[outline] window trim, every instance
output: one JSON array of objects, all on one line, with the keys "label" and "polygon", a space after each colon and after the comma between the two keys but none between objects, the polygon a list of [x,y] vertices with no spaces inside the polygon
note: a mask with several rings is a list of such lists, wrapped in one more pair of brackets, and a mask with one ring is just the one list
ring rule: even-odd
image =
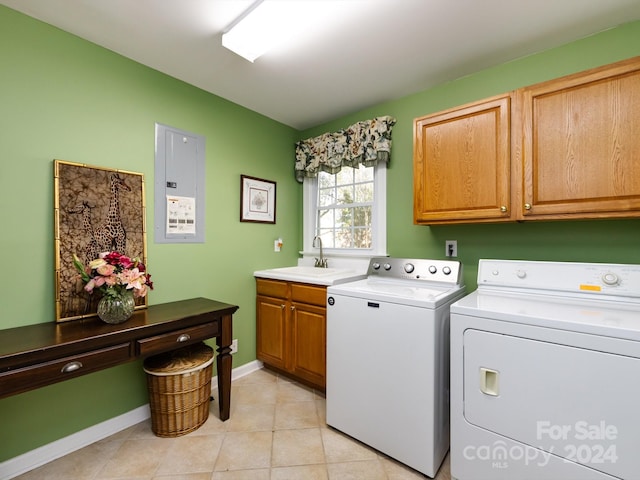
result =
[{"label": "window trim", "polygon": [[[372,249],[351,249],[323,248],[325,256],[365,257],[386,256],[387,243],[386,226],[386,182],[387,170],[385,162],[378,162],[374,171],[374,198],[372,214]],[[319,249],[312,246],[313,239],[315,235],[315,222],[317,203],[317,190],[318,182],[317,178],[305,178],[303,182],[303,249],[301,253],[305,256],[318,256]]]}]

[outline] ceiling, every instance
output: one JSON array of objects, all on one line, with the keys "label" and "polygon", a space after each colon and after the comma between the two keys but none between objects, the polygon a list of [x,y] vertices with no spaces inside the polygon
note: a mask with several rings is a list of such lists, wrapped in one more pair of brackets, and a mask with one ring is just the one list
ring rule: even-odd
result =
[{"label": "ceiling", "polygon": [[252,4],[254,0],[0,0],[2,4],[111,50],[131,59],[295,128],[302,130],[379,103],[396,99],[495,65],[566,43],[621,24],[640,19],[640,0],[275,0],[288,2],[315,1],[340,4],[340,14],[320,23],[309,38],[297,38],[291,45],[269,52],[252,63],[221,47],[221,32]]}]

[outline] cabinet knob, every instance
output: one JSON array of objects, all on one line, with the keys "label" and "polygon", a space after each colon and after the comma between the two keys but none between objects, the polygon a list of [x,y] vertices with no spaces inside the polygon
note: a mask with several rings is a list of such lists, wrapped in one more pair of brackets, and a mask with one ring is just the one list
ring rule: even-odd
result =
[{"label": "cabinet knob", "polygon": [[295,306],[291,306],[290,309],[292,311],[296,310],[295,309]]},{"label": "cabinet knob", "polygon": [[532,204],[526,203],[524,205],[525,210],[530,210],[532,206],[530,205]]},{"label": "cabinet knob", "polygon": [[62,367],[61,372],[64,373],[70,373],[75,371],[78,370],[83,367],[82,363],[78,361],[74,361],[66,364]]},{"label": "cabinet knob", "polygon": [[500,211],[503,213],[506,213],[508,209],[507,208],[507,207],[503,205],[500,207]]},{"label": "cabinet knob", "polygon": [[189,334],[182,334],[177,338],[177,342],[179,343],[187,341],[191,338]]},{"label": "cabinet knob", "polygon": [[281,309],[285,310],[283,309],[285,309],[285,305],[283,304],[281,304]]}]

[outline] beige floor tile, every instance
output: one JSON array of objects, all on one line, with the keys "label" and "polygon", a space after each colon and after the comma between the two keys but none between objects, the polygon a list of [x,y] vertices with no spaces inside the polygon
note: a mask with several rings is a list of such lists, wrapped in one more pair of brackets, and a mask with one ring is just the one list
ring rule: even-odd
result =
[{"label": "beige floor tile", "polygon": [[371,460],[352,462],[327,464],[327,468],[330,480],[387,480],[387,476],[380,462],[376,458],[375,460]]},{"label": "beige floor tile", "polygon": [[270,431],[273,429],[275,416],[276,404],[241,404],[236,407],[233,414],[227,422],[223,422],[229,432],[248,431]]},{"label": "beige floor tile", "polygon": [[157,438],[152,430],[152,423],[150,418],[144,421],[139,423],[131,428],[131,432],[128,438],[131,439],[146,439]]},{"label": "beige floor tile", "polygon": [[188,434],[189,436],[206,435],[218,434],[222,434],[227,431],[229,426],[228,422],[224,422],[219,419],[218,409],[218,405],[212,402],[210,406],[210,413],[205,423],[196,430]]},{"label": "beige floor tile", "polygon": [[171,443],[171,447],[161,461],[156,471],[156,475],[171,475],[191,473],[208,472],[212,472],[218,456],[225,435],[221,434],[203,436],[189,435],[176,438]]},{"label": "beige floor tile", "polygon": [[386,457],[381,456],[380,460],[389,480],[424,480],[430,478],[407,466]]},{"label": "beige floor tile", "polygon": [[[323,393],[308,388],[268,370],[261,370],[234,381],[232,386],[231,417],[226,423],[219,420],[216,389],[207,422],[194,432],[176,438],[158,438],[151,431],[151,421],[147,420],[16,478],[20,480],[314,480],[430,480],[426,477],[325,425],[326,400]],[[435,480],[450,480],[450,466],[447,456]]]},{"label": "beige floor tile", "polygon": [[[76,480],[94,478],[107,461],[109,452],[102,450],[102,454],[97,452],[94,444],[65,456],[17,477],[16,478],[20,480]],[[114,450],[120,447],[117,444]]]},{"label": "beige floor tile", "polygon": [[273,468],[271,472],[271,476],[270,480],[328,480],[328,475],[327,470],[325,465],[321,464],[322,465],[310,465],[287,467],[281,467]]},{"label": "beige floor tile", "polygon": [[240,470],[264,468],[270,468],[272,443],[272,432],[227,432],[225,436],[215,467],[215,471]]},{"label": "beige floor tile", "polygon": [[325,463],[325,459],[321,436],[319,427],[314,429],[286,430],[281,430],[273,432],[273,442],[272,467],[318,464]]},{"label": "beige floor tile", "polygon": [[113,454],[98,475],[101,478],[144,477],[154,473],[171,444],[171,439],[152,438],[150,439],[130,439],[123,442],[119,449]]},{"label": "beige floor tile", "polygon": [[336,463],[363,460],[374,460],[378,458],[377,452],[343,434],[332,429],[324,428],[321,431],[325,454],[327,463]]},{"label": "beige floor tile", "polygon": [[277,382],[277,402],[292,402],[313,401],[315,397],[314,390],[310,388],[294,382],[284,380]]},{"label": "beige floor tile", "polygon": [[275,404],[277,396],[277,383],[271,384],[246,384],[232,388],[232,395],[233,401],[236,405],[247,404]]},{"label": "beige floor tile", "polygon": [[[108,437],[95,443],[104,442],[122,442],[130,438],[132,438],[145,422],[142,422],[127,428]],[[150,426],[150,419],[149,424]]]},{"label": "beige floor tile", "polygon": [[154,476],[152,480],[211,480],[211,473],[207,472],[201,473],[182,474],[174,475],[158,475]]},{"label": "beige floor tile", "polygon": [[[118,477],[115,479],[111,477],[103,477],[99,475],[92,480],[155,480],[154,477],[150,476],[130,476]],[[84,479],[82,480],[86,480],[88,479]]]},{"label": "beige floor tile", "polygon": [[326,400],[323,398],[316,397],[315,401],[319,420],[321,425],[326,425]]},{"label": "beige floor tile", "polygon": [[320,424],[317,412],[315,401],[300,401],[296,402],[277,403],[275,407],[275,419],[274,430],[289,429],[295,429],[320,427]]},{"label": "beige floor tile", "polygon": [[214,472],[210,480],[270,480],[270,469],[252,469],[250,470],[243,470],[220,472]]},{"label": "beige floor tile", "polygon": [[275,373],[267,369],[262,369],[247,375],[246,375],[233,381],[233,384],[239,386],[249,384],[253,384],[276,383],[278,380],[278,375]]}]

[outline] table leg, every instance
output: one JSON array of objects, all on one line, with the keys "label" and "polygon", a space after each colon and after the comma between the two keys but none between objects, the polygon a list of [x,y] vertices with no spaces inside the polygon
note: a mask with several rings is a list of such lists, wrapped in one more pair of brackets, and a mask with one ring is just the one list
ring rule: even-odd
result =
[{"label": "table leg", "polygon": [[218,386],[219,408],[220,420],[225,421],[229,418],[230,414],[231,383],[232,361],[231,349],[232,337],[232,315],[226,315],[221,318],[221,324],[220,335],[216,337],[217,353],[217,368]]}]

